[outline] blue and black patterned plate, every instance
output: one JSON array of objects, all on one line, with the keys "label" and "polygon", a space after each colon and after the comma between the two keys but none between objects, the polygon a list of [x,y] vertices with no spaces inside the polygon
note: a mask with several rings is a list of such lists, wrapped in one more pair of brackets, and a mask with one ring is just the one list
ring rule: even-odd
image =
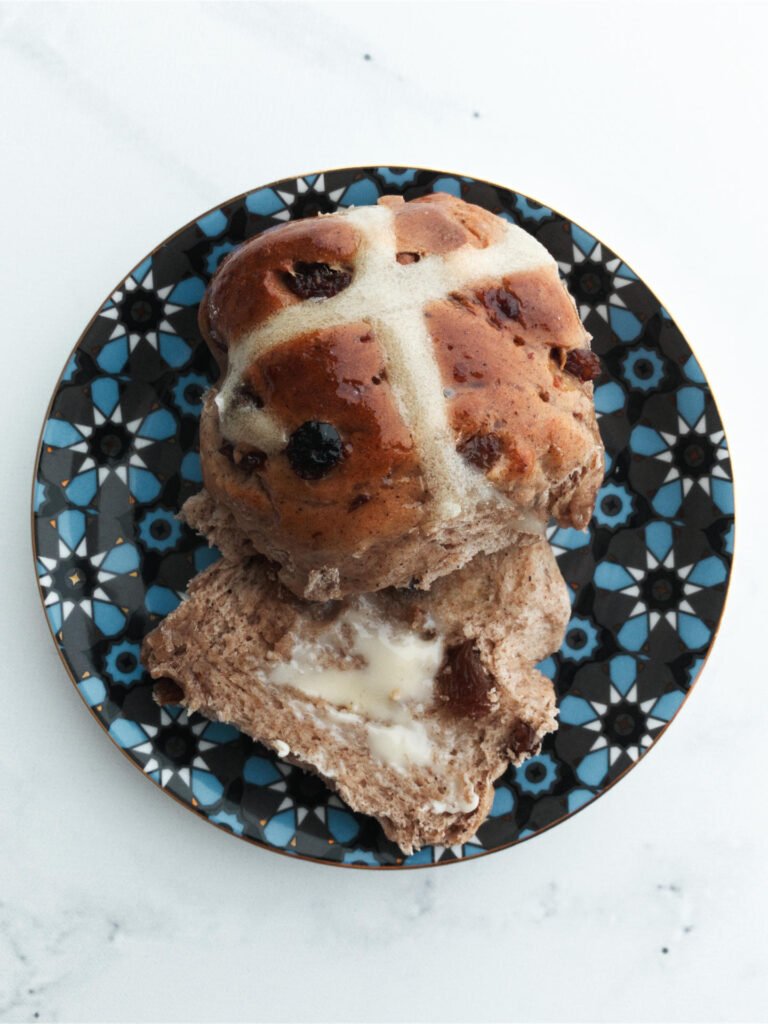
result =
[{"label": "blue and black patterned plate", "polygon": [[[679,709],[705,661],[723,609],[734,547],[733,485],[724,431],[709,386],[689,346],[665,309],[625,263],[588,232],[537,201],[484,181],[424,169],[348,168],[282,181],[235,198],[184,227],[143,260],[116,289],[88,325],[62,373],[44,424],[34,490],[34,549],[45,611],[60,654],[83,699],[110,736],[148,778],[212,823],[270,849],[338,865],[429,865],[491,852],[536,834],[588,804],[625,773],[655,742]],[[372,819],[352,813],[316,779],[283,762],[232,728],[153,703],[150,682],[139,661],[141,638],[180,602],[189,578],[218,557],[174,517],[184,500],[202,485],[196,435],[202,394],[217,374],[196,327],[196,306],[221,258],[241,241],[281,222],[374,202],[385,193],[412,198],[435,191],[449,192],[489,209],[535,235],[555,256],[606,369],[594,392],[607,452],[607,472],[588,533],[552,528],[549,537],[572,595],[573,615],[563,647],[541,667],[557,683],[561,728],[523,768],[509,770],[497,784],[492,813],[473,841],[456,848],[431,847],[405,859]]]}]

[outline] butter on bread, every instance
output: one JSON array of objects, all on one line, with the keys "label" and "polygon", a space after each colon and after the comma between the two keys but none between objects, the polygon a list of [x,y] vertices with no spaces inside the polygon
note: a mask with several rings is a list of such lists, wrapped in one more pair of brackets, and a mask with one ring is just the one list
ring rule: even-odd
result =
[{"label": "butter on bread", "polygon": [[[269,562],[258,556],[223,559],[191,581],[190,596],[145,639],[142,657],[156,683],[156,699],[180,703],[211,718],[231,723],[295,763],[320,775],[353,809],[378,817],[387,835],[407,853],[431,843],[451,844],[468,840],[486,817],[493,798],[493,783],[506,768],[538,751],[542,737],[556,727],[553,685],[532,666],[558,646],[569,615],[568,597],[548,544],[540,539],[528,546],[475,557],[466,567],[436,581],[429,593],[391,589],[324,603],[302,601],[283,588]],[[204,493],[190,501],[192,521],[210,518],[209,533],[214,536],[234,533],[231,518]],[[399,682],[389,692],[383,680],[393,666]]]}]

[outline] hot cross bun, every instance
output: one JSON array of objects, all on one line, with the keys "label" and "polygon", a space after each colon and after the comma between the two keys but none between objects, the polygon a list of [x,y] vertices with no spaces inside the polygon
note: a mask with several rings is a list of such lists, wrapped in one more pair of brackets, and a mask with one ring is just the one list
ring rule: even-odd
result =
[{"label": "hot cross bun", "polygon": [[603,450],[594,413],[592,380],[601,371],[589,337],[547,251],[525,231],[488,212],[451,196],[436,193],[410,202],[387,196],[379,204],[280,225],[250,240],[229,255],[211,281],[200,307],[200,327],[221,368],[221,380],[205,401],[201,427],[201,455],[206,489],[230,510],[253,547],[280,565],[280,579],[299,596],[320,600],[392,586],[428,587],[432,580],[465,564],[475,553],[494,551],[541,532],[551,515],[562,525],[586,527],[603,474]]}]

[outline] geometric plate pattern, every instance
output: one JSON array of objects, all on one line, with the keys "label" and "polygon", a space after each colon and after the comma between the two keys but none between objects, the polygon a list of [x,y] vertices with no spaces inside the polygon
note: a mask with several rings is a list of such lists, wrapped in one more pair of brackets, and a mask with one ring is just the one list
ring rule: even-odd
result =
[{"label": "geometric plate pattern", "polygon": [[[255,843],[284,853],[342,865],[373,867],[429,865],[485,854],[533,836],[588,804],[624,774],[656,742],[690,691],[714,639],[727,591],[734,541],[733,485],[725,433],[709,386],[688,344],[666,310],[626,264],[597,239],[555,211],[496,184],[426,169],[346,168],[281,181],[233,199],[184,227],[147,256],[116,288],[86,328],[57,383],[43,429],[33,496],[35,560],[45,612],[59,652],[82,697],[115,743],[159,786],[209,821]],[[605,368],[594,395],[607,455],[606,475],[588,532],[551,527],[548,534],[571,593],[572,617],[562,648],[541,666],[559,692],[560,728],[538,755],[499,779],[491,815],[471,842],[453,848],[431,847],[405,858],[372,819],[351,812],[315,778],[285,763],[235,729],[153,703],[150,683],[138,660],[141,638],[182,599],[188,580],[218,556],[174,517],[182,502],[202,484],[196,438],[202,395],[217,373],[196,326],[197,303],[223,256],[244,240],[284,221],[376,202],[384,193],[413,198],[435,191],[450,192],[514,222],[537,237],[555,257]]]}]

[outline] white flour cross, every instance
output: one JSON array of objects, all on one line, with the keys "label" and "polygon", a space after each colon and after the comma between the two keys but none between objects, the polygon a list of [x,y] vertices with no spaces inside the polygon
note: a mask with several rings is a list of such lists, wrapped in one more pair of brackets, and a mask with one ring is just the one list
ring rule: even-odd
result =
[{"label": "white flour cross", "polygon": [[224,433],[230,440],[246,442],[273,453],[285,444],[285,433],[265,410],[246,409],[231,400],[246,368],[262,354],[296,336],[345,324],[365,322],[371,326],[383,355],[389,381],[403,419],[411,432],[420,457],[427,489],[435,497],[435,511],[447,519],[458,515],[469,491],[476,499],[497,502],[504,499],[482,474],[470,469],[456,451],[455,439],[449,425],[441,377],[424,316],[425,305],[480,282],[551,265],[556,273],[556,264],[545,248],[524,230],[505,222],[503,240],[482,250],[466,246],[442,256],[428,256],[413,264],[398,264],[393,210],[385,206],[355,208],[344,216],[362,235],[353,282],[347,289],[327,299],[312,299],[284,308],[232,347],[228,374],[217,399]]}]

